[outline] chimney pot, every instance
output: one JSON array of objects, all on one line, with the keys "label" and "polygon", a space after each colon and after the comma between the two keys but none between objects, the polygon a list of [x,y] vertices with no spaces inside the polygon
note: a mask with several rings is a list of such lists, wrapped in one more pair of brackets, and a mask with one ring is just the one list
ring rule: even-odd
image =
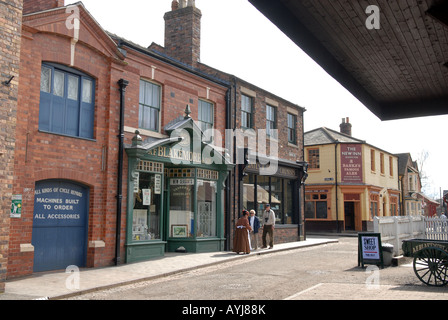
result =
[{"label": "chimney pot", "polygon": [[342,118],[342,123],[340,125],[340,132],[347,135],[352,136],[352,132],[351,127],[352,129],[352,125],[353,124],[349,123],[349,117],[345,117],[347,118]]},{"label": "chimney pot", "polygon": [[172,11],[174,11],[178,9],[179,8],[179,4],[177,0],[173,0],[171,6]]}]

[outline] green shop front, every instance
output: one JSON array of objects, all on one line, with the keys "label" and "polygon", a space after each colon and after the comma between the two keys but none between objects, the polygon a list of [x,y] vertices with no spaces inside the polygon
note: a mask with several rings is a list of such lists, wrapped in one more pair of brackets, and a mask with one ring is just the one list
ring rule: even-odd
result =
[{"label": "green shop front", "polygon": [[211,252],[224,250],[224,203],[224,192],[225,182],[231,166],[213,145],[202,142],[203,133],[189,116],[175,121],[164,129],[170,137],[159,139],[150,137],[143,142],[137,131],[131,145],[125,149],[128,156],[128,185],[126,247],[126,262],[140,261],[162,256],[167,252]]}]

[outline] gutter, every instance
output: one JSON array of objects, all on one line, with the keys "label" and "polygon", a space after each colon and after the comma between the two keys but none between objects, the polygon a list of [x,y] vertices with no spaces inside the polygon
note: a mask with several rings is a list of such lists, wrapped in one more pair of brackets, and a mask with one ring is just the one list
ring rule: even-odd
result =
[{"label": "gutter", "polygon": [[230,84],[224,80],[213,77],[209,75],[180,62],[172,59],[173,58],[166,57],[161,54],[157,54],[157,52],[147,49],[128,41],[122,38],[115,37],[117,44],[118,48],[126,47],[146,55],[160,61],[171,65],[181,70],[188,72],[204,79],[212,82],[224,87],[229,87]]},{"label": "gutter", "polygon": [[121,219],[122,197],[122,186],[123,164],[124,142],[124,120],[125,98],[125,94],[126,88],[129,83],[129,81],[123,79],[119,79],[118,83],[120,87],[119,89],[120,93],[120,118],[119,135],[117,136],[119,139],[119,147],[118,151],[119,155],[118,160],[118,166],[117,189],[117,210],[116,233],[115,262],[115,266],[119,264],[121,259],[120,254],[121,230]]}]

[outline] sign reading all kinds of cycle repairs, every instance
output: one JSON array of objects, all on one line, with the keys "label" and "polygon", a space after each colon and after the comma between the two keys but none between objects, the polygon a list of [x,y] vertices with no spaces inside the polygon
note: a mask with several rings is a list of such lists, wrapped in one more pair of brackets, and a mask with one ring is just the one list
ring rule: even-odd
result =
[{"label": "sign reading all kinds of cycle repairs", "polygon": [[381,241],[381,237],[380,233],[358,233],[358,266],[361,265],[364,267],[364,264],[372,264],[384,266],[383,261],[383,255]]}]

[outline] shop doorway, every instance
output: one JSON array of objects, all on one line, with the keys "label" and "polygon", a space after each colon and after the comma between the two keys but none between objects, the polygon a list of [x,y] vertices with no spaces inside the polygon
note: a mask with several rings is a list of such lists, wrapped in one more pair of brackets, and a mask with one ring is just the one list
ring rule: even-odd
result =
[{"label": "shop doorway", "polygon": [[350,231],[354,231],[355,229],[355,202],[344,201],[344,214],[345,226],[345,230]]}]

